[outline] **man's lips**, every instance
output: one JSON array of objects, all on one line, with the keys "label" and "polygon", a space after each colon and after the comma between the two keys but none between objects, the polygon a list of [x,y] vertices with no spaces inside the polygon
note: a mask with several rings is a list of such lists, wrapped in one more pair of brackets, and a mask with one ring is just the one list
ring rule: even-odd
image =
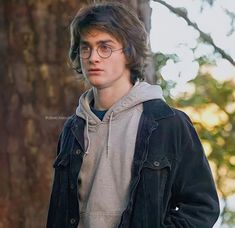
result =
[{"label": "man's lips", "polygon": [[88,70],[88,74],[91,75],[99,75],[102,71],[103,73],[103,70],[99,68],[92,68]]},{"label": "man's lips", "polygon": [[92,68],[87,71],[89,72],[99,72],[104,70],[97,68],[96,68]]}]

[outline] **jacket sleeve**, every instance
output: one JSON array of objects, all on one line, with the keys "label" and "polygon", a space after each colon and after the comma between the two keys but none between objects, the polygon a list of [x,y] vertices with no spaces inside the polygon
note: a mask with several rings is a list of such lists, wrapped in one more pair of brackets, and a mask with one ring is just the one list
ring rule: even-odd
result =
[{"label": "jacket sleeve", "polygon": [[[55,172],[54,171],[54,176],[52,188],[50,200],[49,205],[47,221],[46,227],[49,228],[55,227],[54,221],[55,219],[56,211],[58,202],[57,201],[57,197],[56,197],[58,194],[60,186],[59,185],[59,177],[57,173]],[[62,132],[59,137],[57,148],[57,158],[60,151],[61,143]]]},{"label": "jacket sleeve", "polygon": [[168,222],[173,225],[169,227],[186,228],[209,228],[213,226],[219,215],[219,205],[218,198],[214,182],[209,165],[198,136],[188,116],[181,112],[179,113],[182,123],[180,135],[181,140],[180,151],[179,151],[181,159],[178,166],[173,187],[172,196],[174,208],[170,209],[168,216]]}]

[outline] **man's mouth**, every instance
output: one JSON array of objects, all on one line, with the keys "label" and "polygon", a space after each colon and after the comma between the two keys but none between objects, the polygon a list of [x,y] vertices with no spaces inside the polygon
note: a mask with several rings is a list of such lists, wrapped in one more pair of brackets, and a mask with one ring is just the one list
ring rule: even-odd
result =
[{"label": "man's mouth", "polygon": [[102,69],[98,68],[91,68],[88,70],[88,74],[91,76],[92,75],[99,75],[104,71]]},{"label": "man's mouth", "polygon": [[90,72],[97,72],[104,71],[98,68],[91,68],[87,71]]}]

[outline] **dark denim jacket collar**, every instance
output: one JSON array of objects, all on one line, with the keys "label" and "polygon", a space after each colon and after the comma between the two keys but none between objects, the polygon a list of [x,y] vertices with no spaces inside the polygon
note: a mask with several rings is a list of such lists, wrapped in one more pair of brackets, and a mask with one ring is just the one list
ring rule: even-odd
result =
[{"label": "dark denim jacket collar", "polygon": [[[143,103],[143,114],[148,118],[152,119],[156,121],[161,119],[168,118],[175,115],[174,111],[163,101],[160,99],[157,99],[153,100],[147,101]],[[85,120],[75,115],[71,124],[71,128],[72,132],[76,138],[80,145],[83,150],[84,150],[84,139],[83,135],[85,124]]]},{"label": "dark denim jacket collar", "polygon": [[75,116],[71,124],[71,130],[73,134],[77,140],[79,144],[80,145],[82,150],[84,151],[84,134],[85,120],[80,117],[79,117],[75,115]]},{"label": "dark denim jacket collar", "polygon": [[165,102],[160,99],[156,99],[154,100],[150,100],[143,103],[143,113],[148,117],[155,120],[156,121],[162,119],[171,117],[175,115],[175,113]]}]

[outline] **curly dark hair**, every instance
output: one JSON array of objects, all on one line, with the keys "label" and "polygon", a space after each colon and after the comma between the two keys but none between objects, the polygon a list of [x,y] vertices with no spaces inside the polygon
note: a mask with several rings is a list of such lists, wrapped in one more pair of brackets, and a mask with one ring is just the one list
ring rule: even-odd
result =
[{"label": "curly dark hair", "polygon": [[146,31],[143,23],[139,20],[137,15],[132,9],[127,6],[120,3],[114,2],[107,2],[105,3],[95,3],[85,7],[78,11],[70,26],[71,38],[71,42],[69,54],[70,59],[73,67],[78,73],[82,73],[80,61],[79,56],[79,47],[81,35],[86,33],[89,29],[94,28],[108,33],[114,37],[120,42],[122,43],[124,49],[124,53],[127,59],[127,66],[130,70],[131,74],[131,80],[134,84],[137,80],[144,81],[144,71],[143,73],[145,59],[149,56],[148,41],[148,35]]}]

